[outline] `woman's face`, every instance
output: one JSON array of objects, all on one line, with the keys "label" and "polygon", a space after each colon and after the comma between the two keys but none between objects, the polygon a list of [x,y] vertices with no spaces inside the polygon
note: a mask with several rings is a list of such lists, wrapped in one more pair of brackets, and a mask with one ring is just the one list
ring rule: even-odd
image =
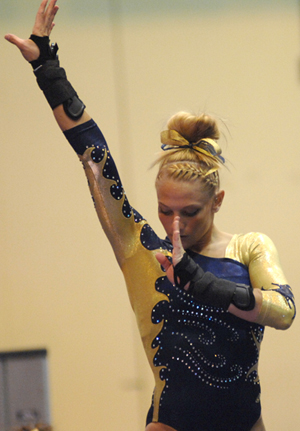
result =
[{"label": "woman's face", "polygon": [[183,181],[166,178],[162,178],[157,182],[156,187],[158,202],[158,210],[159,218],[170,240],[172,241],[172,224],[175,216],[180,216],[180,231],[182,244],[184,249],[190,249],[199,252],[209,243],[213,226],[214,216],[221,206],[224,195],[223,191],[218,192],[211,198],[207,192],[203,190],[203,184],[200,180],[192,181]]}]

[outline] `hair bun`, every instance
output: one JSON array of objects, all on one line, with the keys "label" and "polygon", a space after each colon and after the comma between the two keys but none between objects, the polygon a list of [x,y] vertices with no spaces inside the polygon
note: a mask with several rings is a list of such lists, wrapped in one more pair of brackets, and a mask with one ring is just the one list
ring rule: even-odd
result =
[{"label": "hair bun", "polygon": [[191,114],[183,111],[180,111],[174,115],[170,118],[167,124],[168,129],[177,131],[179,134],[189,142],[197,142],[202,139],[209,138],[215,140],[219,139],[220,133],[216,120],[212,117],[210,115],[204,114],[197,116]]}]

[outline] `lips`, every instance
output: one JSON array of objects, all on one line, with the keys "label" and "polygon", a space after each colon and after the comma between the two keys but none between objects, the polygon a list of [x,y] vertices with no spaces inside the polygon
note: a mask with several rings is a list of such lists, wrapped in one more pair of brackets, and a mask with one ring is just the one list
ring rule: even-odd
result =
[{"label": "lips", "polygon": [[183,244],[187,241],[189,237],[185,235],[181,236],[180,237],[182,244]]}]

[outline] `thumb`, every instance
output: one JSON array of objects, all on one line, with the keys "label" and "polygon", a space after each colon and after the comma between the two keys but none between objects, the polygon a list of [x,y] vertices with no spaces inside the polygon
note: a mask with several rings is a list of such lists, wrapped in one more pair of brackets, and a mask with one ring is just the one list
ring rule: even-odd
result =
[{"label": "thumb", "polygon": [[171,263],[166,256],[162,253],[156,253],[156,255],[155,255],[157,260],[164,269],[165,270],[167,270],[171,265]]},{"label": "thumb", "polygon": [[30,39],[22,39],[13,34],[5,34],[5,39],[9,42],[15,45],[20,51],[25,59],[30,62],[31,61],[35,60],[39,57],[40,53],[38,46]]},{"label": "thumb", "polygon": [[24,42],[24,40],[20,38],[13,34],[6,34],[5,37],[6,40],[11,43],[15,45],[16,45],[20,50]]}]

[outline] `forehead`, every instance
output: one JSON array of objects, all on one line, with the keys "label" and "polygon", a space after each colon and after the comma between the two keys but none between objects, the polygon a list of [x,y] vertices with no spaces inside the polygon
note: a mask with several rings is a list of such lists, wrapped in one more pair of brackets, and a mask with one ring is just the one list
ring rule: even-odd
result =
[{"label": "forehead", "polygon": [[167,206],[174,206],[205,205],[210,199],[208,192],[204,190],[204,186],[202,181],[197,180],[193,181],[187,181],[177,180],[169,178],[164,178],[166,179],[162,179],[156,183],[156,187],[158,202]]}]

